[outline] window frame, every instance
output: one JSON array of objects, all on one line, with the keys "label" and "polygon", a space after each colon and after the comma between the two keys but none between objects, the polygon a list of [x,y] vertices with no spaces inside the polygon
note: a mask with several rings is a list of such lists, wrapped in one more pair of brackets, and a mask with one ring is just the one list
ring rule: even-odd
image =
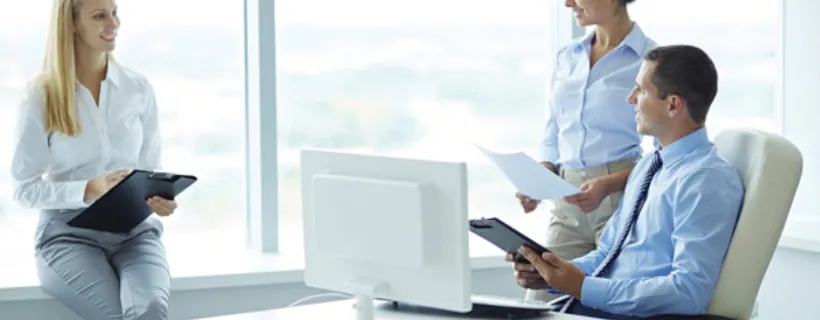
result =
[{"label": "window frame", "polygon": [[246,241],[249,248],[267,253],[279,251],[278,194],[278,167],[276,69],[275,0],[244,0],[245,74],[245,115],[246,133],[245,137],[246,163],[246,228]]}]

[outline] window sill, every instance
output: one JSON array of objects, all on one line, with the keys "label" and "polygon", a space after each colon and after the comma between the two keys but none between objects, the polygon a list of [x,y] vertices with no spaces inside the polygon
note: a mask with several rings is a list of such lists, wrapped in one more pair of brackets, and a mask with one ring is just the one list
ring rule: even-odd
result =
[{"label": "window sill", "polygon": [[778,247],[791,249],[814,253],[820,253],[820,224],[820,216],[808,215],[795,215],[790,217],[785,226]]},{"label": "window sill", "polygon": [[[303,282],[304,258],[301,248],[283,248],[283,252],[278,253],[264,254],[246,250],[214,250],[191,251],[190,246],[183,251],[168,245],[169,264],[172,268],[172,292],[232,288],[249,286],[294,284]],[[13,266],[4,265],[4,269],[11,266],[0,279],[0,302],[34,301],[52,298],[40,288],[33,258]],[[471,270],[477,270],[508,267],[500,251],[482,239],[470,235],[470,244]],[[174,252],[186,252],[183,256]]]}]

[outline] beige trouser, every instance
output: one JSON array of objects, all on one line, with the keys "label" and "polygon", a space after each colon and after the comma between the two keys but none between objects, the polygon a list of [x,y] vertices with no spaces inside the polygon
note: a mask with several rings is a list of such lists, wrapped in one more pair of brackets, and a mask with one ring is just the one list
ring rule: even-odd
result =
[{"label": "beige trouser", "polygon": [[[605,197],[598,208],[588,213],[584,213],[577,207],[562,200],[554,200],[554,208],[550,217],[545,246],[562,258],[567,260],[571,260],[585,255],[596,248],[600,237],[607,222],[617,208],[624,192],[618,192]],[[636,159],[632,158],[595,167],[580,169],[561,169],[559,173],[561,177],[577,187],[586,182],[599,177],[622,171],[634,166]],[[558,297],[543,290],[527,290],[525,300],[535,300],[548,301]]]}]

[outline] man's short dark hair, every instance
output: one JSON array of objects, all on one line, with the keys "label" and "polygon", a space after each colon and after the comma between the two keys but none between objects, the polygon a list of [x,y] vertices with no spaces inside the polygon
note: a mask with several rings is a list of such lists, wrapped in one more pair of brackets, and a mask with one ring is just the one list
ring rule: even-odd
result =
[{"label": "man's short dark hair", "polygon": [[636,0],[622,0],[622,4],[624,5],[629,4],[635,1]]},{"label": "man's short dark hair", "polygon": [[718,75],[714,64],[710,57],[700,48],[689,45],[670,45],[657,47],[653,49],[645,55],[644,60],[656,63],[655,68],[650,80],[658,88],[658,98],[664,99],[673,94],[681,96],[687,103],[690,119],[699,124],[705,123],[709,109],[717,93],[718,87]]}]

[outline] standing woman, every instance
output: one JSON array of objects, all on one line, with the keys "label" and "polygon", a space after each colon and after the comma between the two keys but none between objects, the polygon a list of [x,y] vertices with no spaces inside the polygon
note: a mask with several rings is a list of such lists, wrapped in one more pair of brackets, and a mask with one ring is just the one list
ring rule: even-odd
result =
[{"label": "standing woman", "polygon": [[[119,21],[115,0],[54,0],[49,34],[42,73],[30,87],[19,111],[11,173],[14,181],[14,198],[20,205],[41,210],[36,233],[36,259],[39,277],[43,288],[84,319],[167,319],[170,279],[164,248],[160,238],[164,228],[156,218],[149,218],[128,234],[117,234],[70,227],[66,223],[127,175],[130,169],[157,170],[160,166],[160,137],[153,89],[144,77],[116,63],[109,55],[115,46]],[[176,202],[153,197],[147,202],[158,215],[168,216],[176,209]]]},{"label": "standing woman", "polygon": [[[565,6],[573,11],[577,24],[582,27],[595,26],[595,30],[560,49],[557,56],[557,63],[553,74],[549,116],[540,149],[540,159],[543,165],[580,189],[580,193],[555,202],[555,207],[549,221],[546,246],[562,258],[568,260],[582,256],[595,249],[605,225],[618,206],[628,177],[636,161],[641,155],[641,137],[637,131],[636,110],[626,100],[633,88],[643,55],[656,46],[629,17],[627,5],[635,0],[565,0]],[[526,214],[534,211],[540,202],[519,193],[517,196]],[[547,300],[556,297],[540,288],[528,288],[527,299]]]}]

